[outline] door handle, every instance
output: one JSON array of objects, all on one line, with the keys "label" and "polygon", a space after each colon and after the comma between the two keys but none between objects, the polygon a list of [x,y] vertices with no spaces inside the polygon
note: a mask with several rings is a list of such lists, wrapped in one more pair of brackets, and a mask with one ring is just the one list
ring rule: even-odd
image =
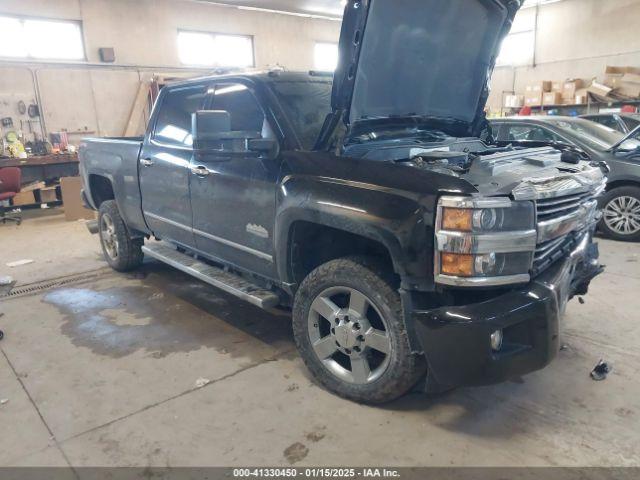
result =
[{"label": "door handle", "polygon": [[143,159],[141,160],[141,164],[145,167],[150,167],[154,165],[154,163],[151,159],[147,158],[148,159]]},{"label": "door handle", "polygon": [[202,166],[191,167],[191,172],[195,175],[202,177],[209,176],[210,172],[206,167]]}]

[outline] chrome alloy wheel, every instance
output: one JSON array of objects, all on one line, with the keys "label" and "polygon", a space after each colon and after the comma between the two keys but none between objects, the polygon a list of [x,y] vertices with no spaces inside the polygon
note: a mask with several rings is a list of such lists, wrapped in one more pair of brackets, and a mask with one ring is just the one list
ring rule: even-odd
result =
[{"label": "chrome alloy wheel", "polygon": [[640,232],[640,200],[629,196],[621,196],[612,199],[604,208],[604,220],[608,228],[620,235],[632,235]]},{"label": "chrome alloy wheel", "polygon": [[341,380],[355,384],[367,384],[375,381],[383,374],[389,365],[392,346],[385,319],[373,303],[362,293],[349,287],[332,287],[321,293],[312,303],[308,317],[308,330],[311,343],[315,354],[329,371]]},{"label": "chrome alloy wheel", "polygon": [[113,220],[109,214],[102,214],[100,224],[100,235],[105,250],[108,256],[113,260],[117,259],[118,255],[118,241]]}]

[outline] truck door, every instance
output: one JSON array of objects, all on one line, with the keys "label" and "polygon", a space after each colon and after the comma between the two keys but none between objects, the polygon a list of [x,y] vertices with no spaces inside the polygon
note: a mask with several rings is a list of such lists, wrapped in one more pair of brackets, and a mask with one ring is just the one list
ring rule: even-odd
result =
[{"label": "truck door", "polygon": [[177,87],[167,87],[163,90],[155,117],[155,124],[146,139],[139,158],[139,173],[143,212],[147,223],[156,236],[187,246],[195,246],[192,230],[192,213],[189,190],[190,165],[193,155],[193,141],[191,131],[191,115],[201,109],[207,96],[207,85],[190,85]]},{"label": "truck door", "polygon": [[[273,231],[275,220],[275,191],[280,165],[279,159],[272,160],[249,155],[219,156],[215,154],[195,155],[192,164],[190,180],[193,215],[193,228],[197,249],[212,257],[271,278],[275,278]],[[258,100],[248,85],[227,81],[215,85],[211,90],[212,94],[207,109],[226,111],[230,113],[232,131],[259,132],[266,138],[274,138],[274,133]]]}]

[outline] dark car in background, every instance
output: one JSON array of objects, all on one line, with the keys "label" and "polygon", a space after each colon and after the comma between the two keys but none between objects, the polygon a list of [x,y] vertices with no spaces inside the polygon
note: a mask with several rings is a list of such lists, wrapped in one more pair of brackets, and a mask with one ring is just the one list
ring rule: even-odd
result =
[{"label": "dark car in background", "polygon": [[580,117],[600,124],[618,131],[622,133],[627,134],[640,127],[640,114],[622,113],[614,113],[606,114],[594,114],[584,115]]},{"label": "dark car in background", "polygon": [[611,170],[608,178],[607,191],[600,201],[604,214],[599,226],[601,231],[609,238],[626,241],[640,241],[640,127],[626,135],[609,127],[581,118],[554,116],[538,117],[515,117],[492,120],[493,136],[500,142],[512,142],[522,144],[547,144],[565,148],[569,146],[587,155],[593,160],[606,162]]}]

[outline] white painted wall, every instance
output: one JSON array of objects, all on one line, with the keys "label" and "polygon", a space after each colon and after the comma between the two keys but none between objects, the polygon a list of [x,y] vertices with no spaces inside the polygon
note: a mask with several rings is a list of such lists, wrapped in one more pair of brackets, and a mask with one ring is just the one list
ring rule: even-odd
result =
[{"label": "white painted wall", "polygon": [[[14,99],[7,96],[19,93],[27,104],[35,101],[34,76],[39,86],[45,123],[48,132],[67,130],[74,142],[85,135],[122,135],[141,79],[156,74],[174,76],[189,76],[200,75],[208,71],[187,68],[179,63],[176,38],[179,29],[250,35],[254,37],[256,68],[261,69],[281,65],[290,70],[308,70],[313,68],[313,51],[316,42],[336,42],[339,35],[340,23],[336,21],[264,12],[242,10],[189,0],[1,0],[0,13],[72,20],[81,20],[87,60],[85,65],[63,65],[56,63],[23,63],[0,61],[0,116],[12,116],[19,129],[19,119],[28,119],[17,113]],[[99,47],[114,47],[116,55],[116,64],[100,64]]]},{"label": "white painted wall", "polygon": [[[493,109],[500,109],[502,93],[514,91],[522,94],[526,84],[537,80],[563,80],[569,78],[578,78],[591,79],[595,77],[602,78],[606,65],[623,66],[630,65],[640,67],[640,35],[637,30],[640,25],[640,0],[565,0],[539,7],[536,50],[536,65],[516,68],[498,67],[494,72],[492,84],[492,94],[489,100],[489,106]],[[525,9],[519,15],[535,15],[535,9]]]},{"label": "white painted wall", "polygon": [[[188,29],[253,35],[257,68],[264,68],[278,64],[293,70],[307,70],[313,68],[313,50],[315,42],[337,42],[340,24],[335,21],[237,9],[188,0],[0,0],[0,13],[82,20],[88,64],[65,66],[53,63],[21,64],[0,61],[0,116],[12,116],[19,126],[20,117],[14,108],[18,96],[30,104],[35,100],[34,77],[39,83],[45,123],[49,132],[65,129],[77,133],[70,136],[74,141],[87,134],[122,135],[140,80],[153,74],[186,75],[203,74],[202,70],[186,69],[179,63],[176,41],[177,29]],[[637,31],[640,20],[640,0],[565,0],[539,8],[535,67],[498,67],[494,74],[489,106],[499,110],[503,91],[523,91],[525,83],[541,79],[556,80],[572,77],[592,78],[601,75],[606,65],[640,65],[640,36]],[[115,65],[99,65],[99,47],[115,47],[117,61]],[[525,10],[520,15],[533,15],[535,10]]]}]

